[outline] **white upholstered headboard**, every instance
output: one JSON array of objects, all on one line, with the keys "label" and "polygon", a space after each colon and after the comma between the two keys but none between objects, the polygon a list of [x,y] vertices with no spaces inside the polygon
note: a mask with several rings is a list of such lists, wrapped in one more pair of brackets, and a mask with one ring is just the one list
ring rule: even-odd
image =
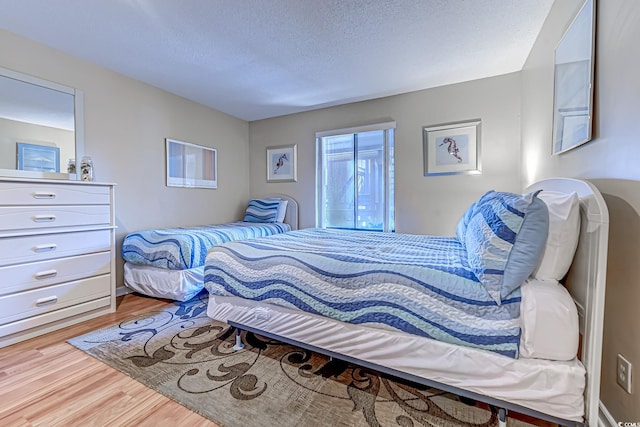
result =
[{"label": "white upholstered headboard", "polygon": [[580,329],[582,336],[582,350],[580,358],[587,371],[587,380],[585,394],[585,417],[589,426],[598,426],[600,378],[602,351],[602,343],[608,243],[609,217],[607,206],[599,190],[588,181],[566,178],[552,178],[537,182],[528,187],[525,192],[541,190],[556,191],[566,193],[576,192],[580,199],[581,228],[578,246],[571,268],[565,280],[565,285],[575,300],[580,318]]},{"label": "white upholstered headboard", "polygon": [[297,201],[288,195],[272,193],[264,196],[267,197],[271,197],[283,199],[288,201],[287,206],[284,222],[290,225],[292,230],[296,230],[299,228],[298,211],[298,205]]}]

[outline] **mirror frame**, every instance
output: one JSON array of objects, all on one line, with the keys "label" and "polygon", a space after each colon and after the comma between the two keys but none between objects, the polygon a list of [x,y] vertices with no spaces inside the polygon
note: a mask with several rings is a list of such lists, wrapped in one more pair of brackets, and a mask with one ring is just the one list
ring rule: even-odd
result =
[{"label": "mirror frame", "polygon": [[[552,124],[553,128],[552,145],[552,154],[554,155],[563,153],[586,143],[592,140],[593,113],[594,75],[595,54],[596,12],[596,0],[585,0],[569,26],[563,35],[554,52],[554,82],[553,119]],[[588,91],[586,110],[587,114],[586,129],[586,136],[582,139],[578,140],[563,148],[563,138],[566,124],[569,123],[565,120],[569,117],[583,116],[585,114],[570,114],[576,111],[569,111],[564,114],[560,111],[561,107],[558,98],[559,91],[560,78],[558,70],[558,52],[566,41],[569,33],[576,28],[577,23],[582,13],[589,13],[588,19],[591,25],[591,30],[589,43],[590,56],[588,59],[588,76],[581,88],[581,91]],[[583,121],[574,125],[574,128],[585,125]],[[578,79],[574,77],[573,81],[581,83]]]},{"label": "mirror frame", "polygon": [[[75,154],[76,164],[79,164],[79,160],[84,154],[84,123],[83,92],[78,89],[53,82],[19,72],[5,68],[0,67],[0,76],[2,76],[32,84],[64,93],[71,94],[74,98],[74,124]],[[5,177],[33,178],[59,180],[79,180],[79,172],[74,174],[49,172],[28,171],[13,169],[0,169],[0,176]]]}]

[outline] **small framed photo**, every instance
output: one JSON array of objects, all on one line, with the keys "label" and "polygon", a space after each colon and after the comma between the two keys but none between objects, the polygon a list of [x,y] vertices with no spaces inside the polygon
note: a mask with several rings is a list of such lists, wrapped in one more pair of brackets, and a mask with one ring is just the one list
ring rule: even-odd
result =
[{"label": "small framed photo", "polygon": [[48,146],[32,144],[17,142],[17,169],[19,170],[32,171],[51,172],[60,173],[60,147]]},{"label": "small framed photo", "polygon": [[287,145],[271,147],[267,147],[267,182],[293,182],[297,181],[297,144],[292,145]]},{"label": "small framed photo", "polygon": [[472,120],[474,121],[457,122],[424,127],[423,134],[424,176],[430,176],[460,174],[481,174],[480,149],[480,120]]},{"label": "small framed photo", "polygon": [[217,149],[166,138],[166,186],[173,187],[204,188],[217,189]]}]

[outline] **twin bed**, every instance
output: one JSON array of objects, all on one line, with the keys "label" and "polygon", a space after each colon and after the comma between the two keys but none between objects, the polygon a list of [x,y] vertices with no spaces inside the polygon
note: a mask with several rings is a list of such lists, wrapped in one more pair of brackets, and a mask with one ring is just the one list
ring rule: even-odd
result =
[{"label": "twin bed", "polygon": [[237,329],[237,349],[242,348],[241,331],[252,332],[497,406],[504,426],[507,409],[565,425],[597,425],[609,212],[599,191],[587,181],[558,178],[540,181],[527,188],[525,196],[491,192],[472,205],[460,221],[455,237],[418,236],[405,234],[313,229],[297,230],[297,205],[289,197],[288,221],[294,231],[278,232],[270,236],[236,240],[205,248],[204,266],[181,265],[179,270],[125,264],[127,285],[134,288],[144,282],[162,297],[171,297],[165,289],[158,292],[159,283],[168,282],[182,299],[190,295],[180,282],[196,268],[198,292],[204,285],[210,293],[207,314],[213,319],[226,322]]},{"label": "twin bed", "polygon": [[[150,296],[181,301],[188,301],[204,289],[204,276],[203,271],[206,254],[212,247],[230,241],[268,236],[298,229],[298,206],[296,201],[289,196],[277,194],[270,194],[261,199],[253,199],[249,202],[245,216],[245,221],[241,221],[223,224],[165,229],[151,229],[127,234],[122,245],[122,256],[125,261],[124,270],[125,285],[132,290]],[[260,213],[269,216],[270,210],[260,205],[260,201],[277,201],[282,207],[282,213],[276,208],[275,223],[270,217],[263,223]]]},{"label": "twin bed", "polygon": [[[248,331],[307,348],[384,372],[498,406],[503,424],[508,409],[565,425],[597,425],[608,225],[608,211],[600,193],[588,182],[570,179],[549,179],[530,186],[522,198],[491,191],[471,207],[458,226],[456,238],[326,230],[300,230],[263,238],[231,242],[212,248],[205,259],[204,281],[209,294],[208,316],[238,328],[237,349],[242,347],[240,330]],[[579,353],[578,336],[583,337]]]}]

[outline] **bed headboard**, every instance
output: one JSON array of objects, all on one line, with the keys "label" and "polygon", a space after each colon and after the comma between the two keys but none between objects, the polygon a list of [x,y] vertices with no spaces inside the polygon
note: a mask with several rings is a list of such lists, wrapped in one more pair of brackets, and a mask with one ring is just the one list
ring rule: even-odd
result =
[{"label": "bed headboard", "polygon": [[288,201],[284,222],[290,225],[292,230],[296,230],[299,228],[298,211],[298,205],[297,201],[288,195],[272,193],[264,196],[267,197],[271,197],[283,199]]},{"label": "bed headboard", "polygon": [[582,350],[580,358],[587,371],[587,379],[585,393],[585,418],[589,426],[598,426],[599,399],[602,347],[608,242],[609,216],[606,204],[599,190],[588,181],[566,178],[551,178],[534,183],[524,191],[527,192],[542,190],[557,191],[567,193],[576,192],[580,199],[580,207],[581,225],[579,242],[573,262],[565,281],[565,285],[573,297],[580,317],[580,331],[582,335]]}]

